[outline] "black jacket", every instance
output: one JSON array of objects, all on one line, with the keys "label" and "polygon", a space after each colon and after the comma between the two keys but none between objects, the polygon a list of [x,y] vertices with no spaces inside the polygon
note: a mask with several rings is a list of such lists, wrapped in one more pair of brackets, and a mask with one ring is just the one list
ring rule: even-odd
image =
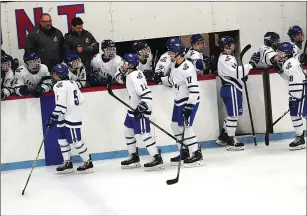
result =
[{"label": "black jacket", "polygon": [[63,44],[64,40],[62,32],[58,29],[53,27],[49,30],[42,29],[41,26],[38,28],[36,28],[28,34],[26,41],[25,48],[25,52],[33,52],[37,53],[40,57],[43,64],[47,65],[48,69],[51,70],[51,68],[56,64],[60,64],[63,60]]},{"label": "black jacket", "polygon": [[91,33],[86,30],[83,29],[80,35],[76,32],[72,30],[65,34],[64,39],[64,49],[65,53],[71,50],[73,50],[77,51],[77,46],[79,45],[81,46],[83,51],[79,55],[81,59],[87,70],[88,71],[90,65],[91,59],[92,61],[93,56],[99,53],[99,44]]}]

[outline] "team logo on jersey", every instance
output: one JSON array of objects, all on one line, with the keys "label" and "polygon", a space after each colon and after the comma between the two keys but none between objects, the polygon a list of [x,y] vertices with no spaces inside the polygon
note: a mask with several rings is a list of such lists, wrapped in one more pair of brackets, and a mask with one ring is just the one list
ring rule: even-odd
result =
[{"label": "team logo on jersey", "polygon": [[184,70],[186,70],[190,67],[185,63],[183,67]]},{"label": "team logo on jersey", "polygon": [[89,39],[87,37],[85,41],[87,43],[89,43]]},{"label": "team logo on jersey", "polygon": [[143,77],[141,73],[139,72],[138,76],[136,77],[139,79],[141,79]]},{"label": "team logo on jersey", "polygon": [[58,88],[60,88],[64,85],[62,84],[64,83],[60,82],[55,86]]},{"label": "team logo on jersey", "polygon": [[58,40],[56,36],[54,38],[54,42],[57,42]]},{"label": "team logo on jersey", "polygon": [[162,57],[164,58],[160,59],[161,62],[166,62],[167,57]]}]

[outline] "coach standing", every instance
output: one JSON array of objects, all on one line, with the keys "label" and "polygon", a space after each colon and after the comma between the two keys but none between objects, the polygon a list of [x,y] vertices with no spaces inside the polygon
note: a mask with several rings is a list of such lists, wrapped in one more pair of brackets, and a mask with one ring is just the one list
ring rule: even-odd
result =
[{"label": "coach standing", "polygon": [[91,33],[84,29],[83,28],[83,22],[81,18],[77,17],[74,17],[71,22],[72,28],[69,32],[65,34],[64,39],[64,49],[66,54],[69,50],[74,50],[78,52],[82,62],[85,66],[87,72],[90,72],[90,63],[94,55],[95,55],[100,52],[99,51],[99,44]]},{"label": "coach standing", "polygon": [[63,44],[64,40],[62,32],[58,29],[52,26],[52,21],[51,16],[47,13],[43,13],[40,17],[40,23],[39,27],[32,30],[27,36],[25,47],[25,52],[33,52],[37,53],[40,57],[42,64],[46,65],[50,71],[55,64],[60,64],[63,60]]}]

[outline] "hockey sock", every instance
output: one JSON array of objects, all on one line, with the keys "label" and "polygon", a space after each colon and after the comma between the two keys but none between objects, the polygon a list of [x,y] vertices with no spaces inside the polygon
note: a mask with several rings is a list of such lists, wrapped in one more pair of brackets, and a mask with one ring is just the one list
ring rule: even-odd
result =
[{"label": "hockey sock", "polygon": [[[171,126],[173,133],[177,140],[181,140],[182,138],[183,128],[182,126],[178,126],[178,123],[174,122],[173,123],[172,121]],[[177,143],[178,151],[181,147],[181,144],[179,143]],[[186,149],[185,145],[184,147],[183,145],[183,149]]]},{"label": "hockey sock", "polygon": [[291,116],[292,121],[296,136],[301,136],[303,133],[303,122],[301,117],[293,116]]},{"label": "hockey sock", "polygon": [[58,142],[60,146],[61,151],[64,161],[72,159],[71,158],[71,147],[65,139],[59,139]]},{"label": "hockey sock", "polygon": [[85,161],[86,161],[90,159],[89,155],[87,151],[87,148],[84,142],[83,141],[79,141],[73,144],[75,144],[76,151],[77,150],[79,155],[80,155],[84,162]]},{"label": "hockey sock", "polygon": [[234,137],[235,135],[236,129],[237,127],[238,117],[232,117],[228,116],[228,118],[227,116],[225,120],[226,122],[226,129],[228,130],[226,130],[229,137]]},{"label": "hockey sock", "polygon": [[158,150],[156,144],[156,143],[152,137],[150,133],[144,133],[146,134],[142,134],[142,137],[148,151],[151,156],[153,156],[157,154],[158,154]]},{"label": "hockey sock", "polygon": [[136,153],[136,140],[135,135],[133,129],[126,127],[125,126],[124,134],[127,147],[129,154],[130,156],[132,153]]},{"label": "hockey sock", "polygon": [[226,126],[227,122],[225,118],[223,125],[223,128],[227,134],[227,127]]},{"label": "hockey sock", "polygon": [[189,127],[186,127],[184,137],[184,144],[187,145],[190,153],[191,156],[192,154],[193,153],[198,150],[198,141],[194,132],[193,128],[191,126],[187,126]]}]

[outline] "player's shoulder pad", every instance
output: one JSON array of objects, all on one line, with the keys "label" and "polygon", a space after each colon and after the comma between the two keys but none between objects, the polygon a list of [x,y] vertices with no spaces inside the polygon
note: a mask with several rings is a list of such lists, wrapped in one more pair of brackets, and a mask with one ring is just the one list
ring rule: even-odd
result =
[{"label": "player's shoulder pad", "polygon": [[122,62],[122,58],[118,55],[115,55],[114,60],[117,64],[120,64]]},{"label": "player's shoulder pad", "polygon": [[49,71],[48,67],[44,64],[41,64],[41,70],[44,72],[49,72]]},{"label": "player's shoulder pad", "polygon": [[58,89],[63,88],[64,84],[63,81],[59,81],[54,85],[54,89]]}]

